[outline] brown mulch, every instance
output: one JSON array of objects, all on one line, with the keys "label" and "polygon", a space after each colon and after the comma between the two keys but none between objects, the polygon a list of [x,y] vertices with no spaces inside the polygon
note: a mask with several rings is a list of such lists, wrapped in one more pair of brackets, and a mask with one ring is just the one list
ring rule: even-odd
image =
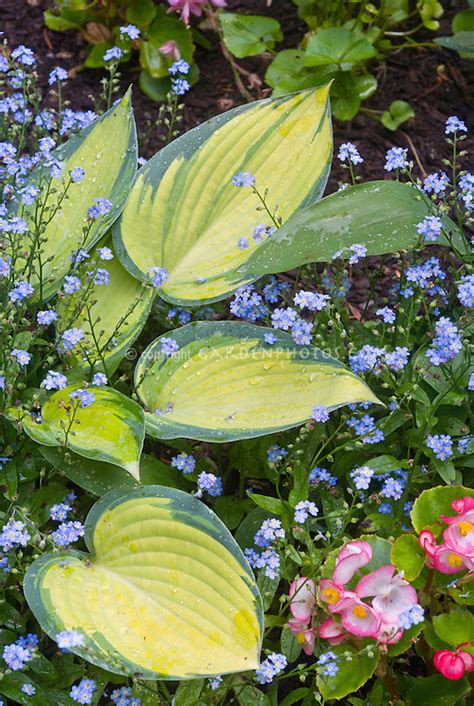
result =
[{"label": "brown mulch", "polygon": [[[421,172],[441,168],[440,159],[447,154],[443,136],[443,124],[449,115],[456,114],[472,126],[474,122],[474,109],[472,89],[474,82],[474,62],[459,59],[456,54],[440,48],[421,48],[401,51],[391,56],[387,63],[376,70],[380,86],[376,94],[363,106],[376,111],[386,110],[394,98],[410,101],[417,116],[394,135],[373,119],[361,113],[348,123],[335,123],[335,145],[350,139],[358,145],[365,160],[358,171],[363,178],[383,178],[383,159],[386,149],[394,144],[414,148]],[[85,41],[73,31],[58,33],[47,29],[43,22],[43,11],[51,4],[46,0],[6,0],[0,7],[1,27],[12,45],[24,43],[37,53],[43,91],[47,91],[47,75],[54,66],[61,65],[69,70],[81,65],[85,55]],[[181,129],[188,129],[211,116],[245,101],[234,86],[231,69],[219,50],[215,36],[206,33],[212,44],[212,50],[198,49],[197,59],[202,77],[185,98],[184,114]],[[305,25],[296,16],[294,4],[289,0],[273,0],[268,7],[267,0],[228,0],[228,9],[241,12],[267,14],[277,18],[282,24],[286,46],[294,46],[305,30]],[[66,86],[65,95],[75,109],[91,108],[90,94],[97,92],[101,70],[80,71]],[[143,130],[156,117],[157,106],[142,94],[137,87],[134,91],[134,104],[139,130]],[[270,57],[256,57],[241,62],[245,68],[263,78]],[[450,2],[443,23],[443,32],[449,33],[450,20],[456,10],[463,6],[463,2]],[[123,68],[122,82],[124,86],[137,79],[138,69],[130,65]],[[158,142],[153,134],[142,149],[143,156],[148,157],[156,150]],[[334,190],[336,182],[345,175],[335,162],[329,190]]]}]

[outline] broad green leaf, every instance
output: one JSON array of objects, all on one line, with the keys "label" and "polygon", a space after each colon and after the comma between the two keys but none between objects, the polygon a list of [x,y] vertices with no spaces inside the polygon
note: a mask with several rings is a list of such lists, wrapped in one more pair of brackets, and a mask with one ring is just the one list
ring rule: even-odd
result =
[{"label": "broad green leaf", "polygon": [[185,479],[180,471],[147,454],[142,454],[140,458],[140,482],[131,476],[129,472],[111,463],[101,462],[86,458],[69,451],[64,455],[59,448],[43,446],[39,448],[42,456],[54,467],[77,485],[95,496],[102,496],[108,492],[120,488],[127,488],[132,489],[141,484],[166,486],[184,490],[189,488],[189,483]]},{"label": "broad green leaf", "polygon": [[449,594],[458,605],[474,605],[474,578],[469,579],[466,577],[449,588]]},{"label": "broad green leaf", "polygon": [[[272,214],[278,206],[278,215],[285,221],[297,210],[320,197],[326,182],[330,163],[332,140],[327,86],[284,97],[265,100],[242,106],[213,118],[182,136],[160,151],[140,170],[122,215],[113,230],[117,251],[124,265],[135,277],[146,278],[151,267],[165,267],[171,275],[160,292],[166,300],[182,304],[195,304],[222,299],[239,286],[240,279],[235,272],[263,244],[252,237],[256,224],[272,226],[271,216],[256,210],[262,204],[251,188],[238,188],[232,185],[232,177],[240,171],[253,173],[261,195],[268,187],[267,206]],[[237,243],[242,236],[248,239],[249,247],[242,250]]]},{"label": "broad green leaf", "polygon": [[391,550],[391,562],[395,565],[398,572],[404,572],[404,577],[409,581],[415,580],[421,572],[425,564],[426,556],[425,552],[414,535],[404,534],[397,538],[394,543]]},{"label": "broad green leaf", "polygon": [[[419,238],[415,225],[432,212],[430,205],[415,189],[405,184],[394,181],[375,181],[354,186],[333,194],[298,212],[292,217],[241,266],[242,279],[241,284],[252,281],[262,275],[290,270],[306,263],[330,261],[335,253],[355,243],[361,243],[367,246],[367,255],[377,255],[401,250],[414,246]],[[447,232],[454,232],[456,226],[447,218],[444,223]]]},{"label": "broad green leaf", "polygon": [[197,703],[198,700],[204,685],[204,679],[193,679],[195,680],[182,681],[179,685],[173,700],[173,706],[191,706]]},{"label": "broad green leaf", "polygon": [[249,493],[249,496],[256,505],[266,511],[273,514],[280,515],[284,514],[285,510],[285,506],[282,500],[276,498],[255,493]]},{"label": "broad green leaf", "polygon": [[[115,253],[112,260],[102,262],[94,258],[94,250],[90,261],[107,270],[110,276],[109,285],[92,285],[85,301],[81,291],[60,301],[58,309],[59,317],[58,326],[63,330],[75,327],[82,329],[85,335],[80,348],[72,349],[82,366],[100,368],[110,375],[133,344],[144,326],[150,312],[154,295],[153,288],[147,287],[124,269]],[[111,246],[111,242],[101,242],[101,246]],[[131,355],[135,354],[132,348]],[[88,351],[86,356],[83,351]]]},{"label": "broad green leaf", "polygon": [[271,706],[271,702],[269,696],[256,687],[251,684],[241,685],[243,684],[239,684],[233,688],[236,696],[239,706]]},{"label": "broad green leaf", "polygon": [[245,15],[227,12],[220,12],[218,16],[222,29],[224,43],[231,53],[238,58],[242,58],[255,55],[274,48],[276,41],[280,41],[283,37],[279,21],[270,17],[255,15]]},{"label": "broad green leaf", "polygon": [[296,345],[289,334],[271,329],[276,338],[274,345],[265,344],[264,336],[270,329],[240,322],[196,322],[173,331],[173,338],[179,346],[177,355],[166,358],[161,354],[162,336],[155,340],[142,354],[135,369],[135,386],[146,411],[147,433],[158,438],[192,438],[221,442],[259,436],[298,426],[308,420],[315,405],[322,405],[331,410],[347,404],[365,401],[380,403],[363,381],[339,362],[313,346],[304,347]]},{"label": "broad green leaf", "polygon": [[69,386],[52,394],[42,408],[42,423],[35,422],[30,415],[14,410],[10,410],[10,417],[19,417],[26,433],[36,442],[48,446],[65,446],[80,455],[90,459],[107,462],[122,467],[135,478],[139,479],[139,462],[144,436],[144,414],[139,404],[110,387],[92,387],[88,389],[94,394],[95,400],[88,407],[82,408],[74,403],[78,410],[74,413],[69,393],[77,390],[79,386]]},{"label": "broad green leaf", "polygon": [[24,590],[29,606],[45,632],[53,638],[63,629],[79,629],[84,634],[85,644],[70,651],[111,672],[130,676],[140,673],[143,679],[185,679],[254,669],[258,666],[262,631],[262,613],[260,599],[253,576],[241,551],[227,529],[209,509],[192,495],[158,486],[144,486],[131,491],[125,489],[109,492],[93,507],[86,520],[85,541],[90,554],[77,551],[48,553],[36,560],[25,575]]},{"label": "broad green leaf", "polygon": [[433,525],[437,526],[439,531],[446,528],[446,525],[440,521],[440,515],[454,516],[455,512],[451,506],[452,501],[467,496],[474,497],[474,490],[460,486],[454,487],[438,487],[426,490],[416,499],[411,514],[412,523],[415,529],[418,533],[427,528],[434,529]]},{"label": "broad green leaf", "polygon": [[434,39],[434,42],[446,48],[456,51],[464,58],[474,58],[474,31],[464,31],[456,33],[452,36],[440,37]]},{"label": "broad green leaf", "polygon": [[413,685],[405,696],[407,706],[453,706],[461,703],[461,698],[470,694],[471,690],[469,682],[465,676],[458,680],[449,680],[439,673],[426,678],[418,677],[412,679]]},{"label": "broad green leaf", "polygon": [[426,622],[422,622],[413,626],[408,630],[404,630],[403,634],[399,641],[394,644],[387,645],[387,653],[391,658],[402,654],[413,647],[413,643],[424,630],[426,626]]},{"label": "broad green leaf", "polygon": [[[137,145],[136,132],[131,103],[131,95],[128,91],[121,101],[90,125],[53,152],[54,159],[65,162],[65,174],[68,180],[68,171],[74,167],[82,167],[85,171],[83,182],[71,184],[67,192],[68,198],[64,199],[42,235],[41,260],[43,285],[40,292],[43,298],[51,296],[58,289],[62,278],[70,268],[70,254],[81,247],[87,250],[104,234],[120,213],[125,202],[135,176],[137,160]],[[95,198],[108,198],[113,205],[109,213],[94,221],[85,241],[83,231],[89,207],[93,205]],[[63,191],[61,179],[53,179],[51,186],[37,174],[32,177],[40,181],[42,190],[39,199],[44,198],[48,188],[56,189],[57,193],[49,196],[47,203],[53,209],[57,207]],[[31,210],[24,215],[27,220],[33,221],[35,211]],[[31,280],[39,292],[38,276]],[[40,265],[36,262],[37,271]]]},{"label": "broad green leaf", "polygon": [[340,27],[321,30],[309,40],[306,49],[306,66],[326,66],[334,64],[338,65],[345,71],[350,70],[354,64],[364,62],[377,55],[376,49],[364,38],[349,30]]},{"label": "broad green leaf", "polygon": [[267,70],[265,76],[265,82],[274,89],[273,96],[279,96],[309,88],[319,85],[319,79],[313,68],[306,67],[304,50],[296,49],[286,49],[277,53]]},{"label": "broad green leaf", "polygon": [[453,611],[433,617],[433,622],[434,630],[439,638],[453,647],[456,647],[464,643],[470,643],[474,641],[474,616],[469,610],[459,611]]},{"label": "broad green leaf", "polygon": [[[164,8],[157,8],[153,6],[158,15],[156,19],[148,30],[146,39],[142,38],[139,43],[140,51],[140,64],[154,78],[169,78],[168,69],[172,62],[158,48],[171,38],[177,45],[181,58],[191,64],[194,50],[191,30],[175,15],[166,14]],[[168,91],[171,84],[167,81]]]},{"label": "broad green leaf", "polygon": [[[365,653],[361,653],[353,646],[349,644],[342,644],[331,648],[337,657],[338,670],[335,676],[327,677],[317,676],[317,685],[324,699],[340,699],[347,695],[359,689],[373,675],[379,659],[379,650],[375,642],[373,646],[372,657]],[[350,660],[344,657],[344,653],[349,653]]]},{"label": "broad green leaf", "polygon": [[453,33],[457,33],[463,31],[474,31],[474,9],[469,9],[457,13],[453,19],[452,24],[452,29]]}]

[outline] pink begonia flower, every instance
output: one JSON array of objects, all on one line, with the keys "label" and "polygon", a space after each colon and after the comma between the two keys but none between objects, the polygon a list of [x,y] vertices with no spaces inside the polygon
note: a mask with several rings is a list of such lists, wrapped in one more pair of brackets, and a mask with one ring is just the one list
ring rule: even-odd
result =
[{"label": "pink begonia flower", "polygon": [[180,51],[177,44],[174,40],[170,40],[160,45],[159,50],[164,55],[168,58],[176,60],[179,60],[181,57]]},{"label": "pink begonia flower", "polygon": [[314,581],[305,577],[300,577],[291,583],[289,592],[290,602],[290,609],[292,614],[295,619],[308,625],[313,615],[315,606],[315,586]]},{"label": "pink begonia flower", "polygon": [[351,598],[347,598],[342,601],[339,611],[342,626],[350,633],[361,637],[371,637],[376,639],[378,635],[381,623],[381,619],[371,607],[358,599]]},{"label": "pink begonia flower", "polygon": [[340,604],[345,596],[356,597],[354,593],[346,590],[341,586],[337,584],[333,581],[328,579],[324,579],[319,582],[319,597],[320,601],[326,604],[327,608],[330,613],[337,613]]},{"label": "pink begonia flower", "polygon": [[466,496],[463,498],[454,500],[451,504],[452,507],[456,512],[461,513],[467,512],[470,510],[474,509],[474,497]]},{"label": "pink begonia flower", "polygon": [[466,558],[474,558],[474,509],[470,510],[452,518],[441,516],[441,519],[449,525],[447,529],[443,532],[443,538],[446,546]]},{"label": "pink begonia flower", "polygon": [[342,626],[341,623],[336,622],[333,618],[327,618],[319,627],[319,637],[328,641],[332,646],[337,645],[341,643],[346,637],[347,633]]},{"label": "pink begonia flower", "polygon": [[466,671],[474,671],[474,658],[467,652],[458,647],[455,652],[447,650],[440,650],[436,652],[433,659],[435,668],[447,679],[454,680],[461,679]]},{"label": "pink begonia flower", "polygon": [[430,568],[434,568],[442,573],[453,574],[465,570],[474,571],[474,498],[466,496],[462,499],[458,499],[452,502],[452,507],[458,514],[454,516],[440,516],[441,520],[449,526],[443,533],[444,544],[438,545],[432,533],[427,530],[420,532],[419,543],[425,550],[427,554],[427,563]]},{"label": "pink begonia flower", "polygon": [[388,564],[361,578],[354,590],[359,599],[373,596],[372,606],[384,623],[398,625],[398,617],[406,610],[417,603],[417,595],[415,589],[399,574],[395,575],[395,566]]},{"label": "pink begonia flower", "polygon": [[342,586],[350,581],[357,570],[368,563],[372,557],[372,549],[369,543],[364,541],[354,541],[345,545],[337,557],[335,567],[332,578],[335,583]]},{"label": "pink begonia flower", "polygon": [[[191,13],[199,17],[202,15],[203,7],[208,1],[208,0],[168,0],[168,4],[170,5],[168,12],[181,12],[181,18],[185,24],[188,24]],[[226,7],[226,0],[210,0],[211,3],[216,7]]]},{"label": "pink begonia flower", "polygon": [[315,602],[315,586],[314,581],[305,577],[300,577],[291,583],[289,592],[290,602],[290,610],[293,616],[288,622],[288,626],[307,655],[313,655],[316,633],[315,628],[309,626],[314,614]]}]

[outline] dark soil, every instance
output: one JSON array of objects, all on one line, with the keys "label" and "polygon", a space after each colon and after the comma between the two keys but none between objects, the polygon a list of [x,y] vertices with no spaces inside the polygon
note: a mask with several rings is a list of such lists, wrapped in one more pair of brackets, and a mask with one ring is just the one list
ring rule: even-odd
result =
[{"label": "dark soil", "polygon": [[[421,48],[401,51],[392,55],[387,63],[376,70],[380,86],[378,92],[363,106],[376,111],[384,111],[395,98],[408,100],[415,109],[416,117],[395,134],[388,131],[378,122],[362,113],[348,123],[335,123],[335,145],[350,139],[357,144],[365,160],[358,171],[364,179],[383,177],[384,152],[393,144],[409,147],[414,153],[421,172],[439,169],[447,148],[443,140],[443,125],[449,115],[456,114],[472,126],[474,122],[474,109],[472,91],[474,83],[474,62],[463,61],[455,54],[441,48]],[[47,74],[58,64],[70,70],[80,66],[85,56],[85,41],[73,31],[59,33],[46,29],[43,22],[43,12],[51,3],[46,0],[3,0],[0,9],[1,28],[13,46],[23,42],[37,53],[42,89],[47,92]],[[211,50],[198,50],[197,59],[202,77],[186,97],[181,129],[185,130],[244,101],[235,86],[230,68],[220,51],[215,36],[206,33],[213,45]],[[241,12],[267,14],[277,18],[282,24],[286,46],[294,46],[305,32],[305,25],[296,16],[294,4],[289,0],[273,0],[268,8],[267,0],[228,0],[229,9]],[[65,87],[65,95],[75,109],[91,108],[90,94],[97,94],[100,70],[78,71]],[[137,87],[134,92],[134,104],[139,130],[143,131],[156,116],[158,106],[143,95]],[[244,68],[262,79],[270,58],[259,57],[241,61]],[[456,10],[464,6],[464,2],[450,2],[443,20],[443,32],[449,34],[450,21]],[[158,147],[157,135],[152,132],[142,149],[142,156],[149,157]],[[137,79],[137,67],[128,66],[123,69],[122,82],[124,86]],[[333,191],[338,180],[345,175],[335,162],[329,190]],[[256,98],[269,92],[262,80],[262,87],[252,89]]]}]

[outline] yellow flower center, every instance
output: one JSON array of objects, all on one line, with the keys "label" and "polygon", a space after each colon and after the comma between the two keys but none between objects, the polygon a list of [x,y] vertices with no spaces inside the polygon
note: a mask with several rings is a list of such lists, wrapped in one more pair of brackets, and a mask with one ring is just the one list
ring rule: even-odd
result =
[{"label": "yellow flower center", "polygon": [[367,615],[367,610],[362,606],[358,605],[354,607],[352,613],[353,611],[354,616],[358,618],[365,618]]},{"label": "yellow flower center", "polygon": [[450,565],[451,566],[456,567],[461,566],[463,562],[461,558],[457,554],[451,553],[447,556],[447,560]]},{"label": "yellow flower center", "polygon": [[296,638],[297,642],[301,645],[304,644],[305,640],[305,634],[302,632],[296,634]]},{"label": "yellow flower center", "polygon": [[464,537],[466,537],[473,528],[474,526],[470,522],[466,521],[461,521],[458,526],[459,533]]},{"label": "yellow flower center", "polygon": [[328,604],[332,605],[338,602],[340,597],[340,592],[336,589],[332,587],[328,587],[322,591],[321,596],[322,594],[322,600]]}]

